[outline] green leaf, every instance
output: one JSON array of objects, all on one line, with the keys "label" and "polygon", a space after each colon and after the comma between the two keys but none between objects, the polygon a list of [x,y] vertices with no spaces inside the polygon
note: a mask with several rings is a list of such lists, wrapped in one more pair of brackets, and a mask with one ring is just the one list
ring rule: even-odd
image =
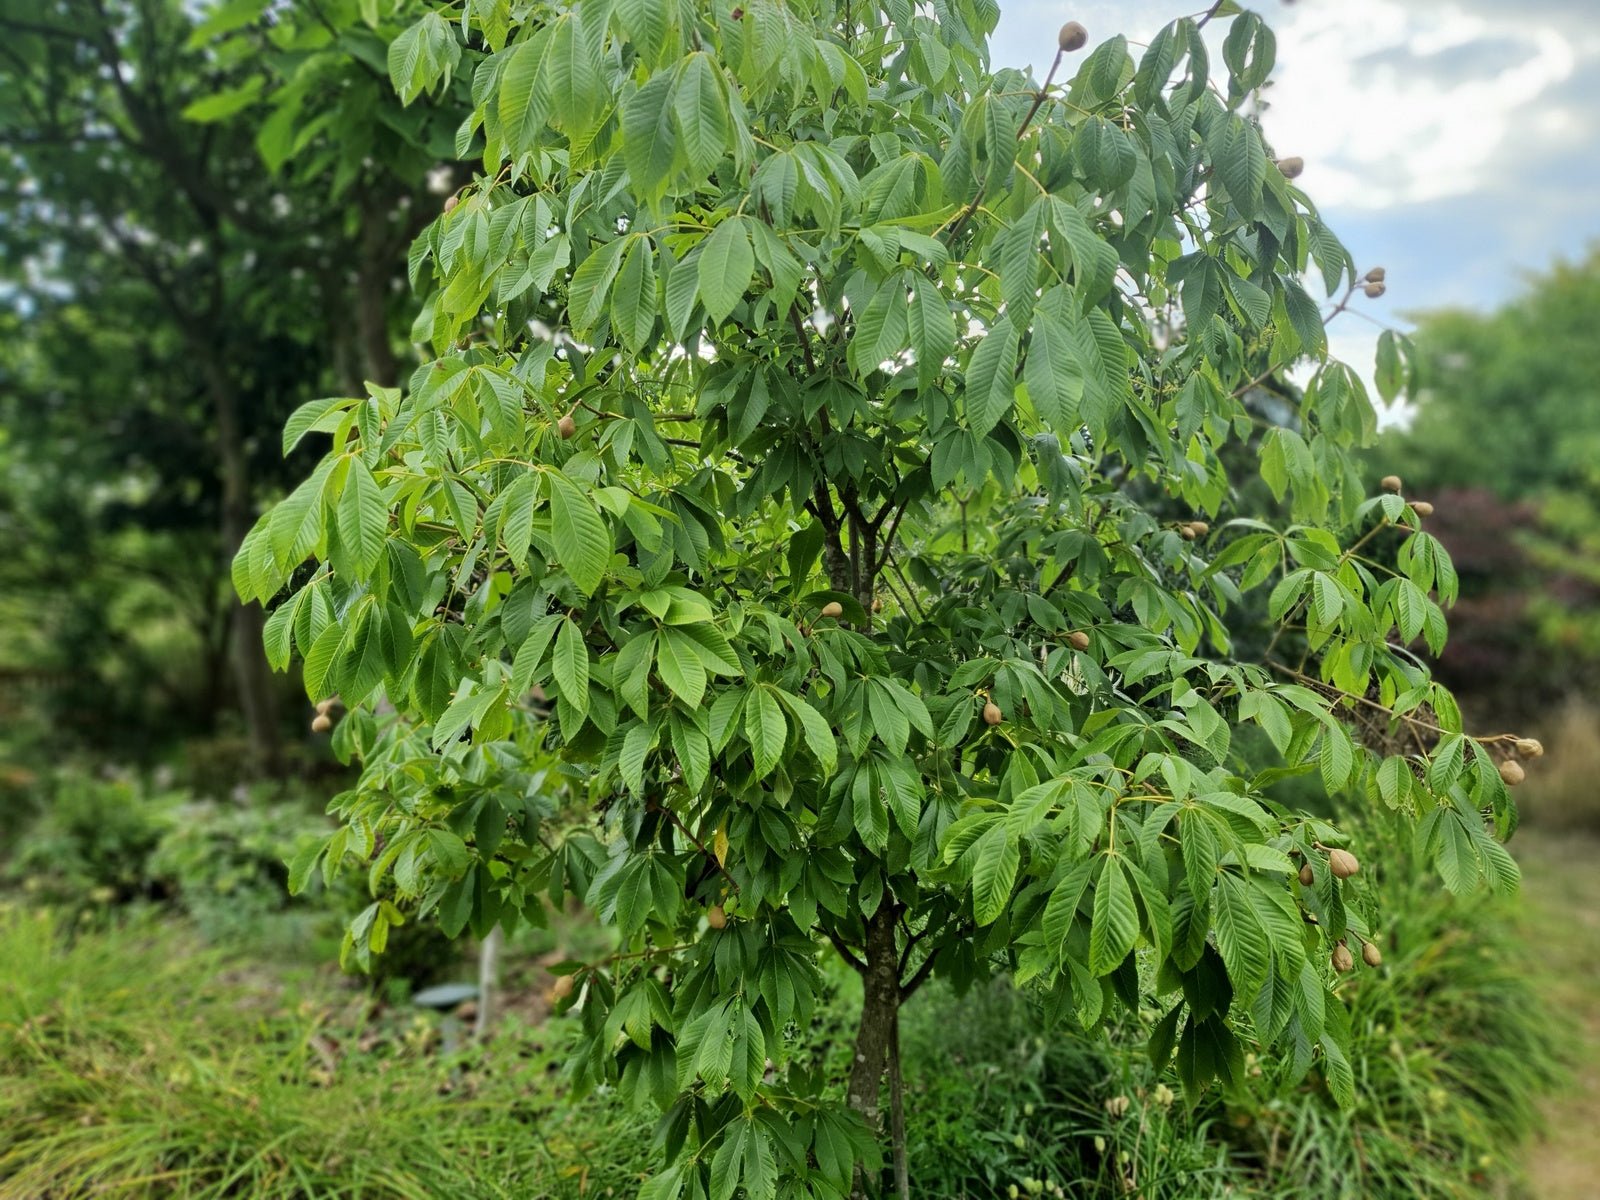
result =
[{"label": "green leaf", "polygon": [[1020,848],[1003,823],[995,823],[978,841],[971,852],[973,858],[972,877],[974,916],[979,927],[993,923],[1004,910],[1009,901],[1020,861]]},{"label": "green leaf", "polygon": [[580,591],[586,596],[594,595],[605,575],[613,550],[609,528],[584,492],[564,474],[554,470],[547,475],[552,485],[550,501],[551,515],[551,536],[558,559]]},{"label": "green leaf", "polygon": [[745,706],[745,732],[751,746],[756,779],[764,778],[773,771],[782,757],[787,737],[787,725],[778,701],[768,688],[759,686],[751,690]]},{"label": "green leaf", "polygon": [[1120,859],[1113,854],[1107,854],[1105,864],[1095,888],[1089,952],[1089,967],[1095,977],[1105,976],[1118,967],[1132,949],[1139,932],[1138,914],[1132,888]]},{"label": "green leaf", "polygon": [[613,324],[625,346],[636,354],[647,343],[654,326],[658,309],[654,249],[649,239],[642,236],[631,240],[617,276],[612,296]]},{"label": "green leaf", "polygon": [[667,192],[680,151],[675,131],[673,93],[674,73],[666,70],[652,77],[626,102],[621,112],[622,153],[635,193],[647,201],[654,201]]},{"label": "green leaf", "polygon": [[973,352],[967,374],[966,405],[969,424],[976,435],[985,435],[1010,412],[1014,401],[1019,335],[1008,317],[1002,316],[986,333]]},{"label": "green leaf", "polygon": [[704,695],[706,684],[706,673],[695,641],[682,628],[666,627],[661,630],[658,636],[656,663],[659,675],[673,693],[691,708],[698,707]]},{"label": "green leaf", "polygon": [[382,560],[388,529],[388,511],[379,485],[363,462],[352,458],[339,501],[338,518],[340,538],[359,579],[366,579]]},{"label": "green leaf", "polygon": [[722,221],[702,245],[699,258],[699,295],[708,314],[715,324],[726,319],[744,296],[754,270],[754,254],[743,217],[734,216]]},{"label": "green leaf", "polygon": [[674,88],[673,104],[677,130],[686,159],[691,182],[697,182],[707,177],[727,152],[729,141],[727,104],[716,66],[710,55],[703,51],[696,51],[683,59]]},{"label": "green leaf", "polygon": [[582,631],[574,620],[563,620],[556,636],[552,660],[552,677],[562,697],[580,713],[587,713],[590,703],[588,689],[590,674],[590,656]]}]

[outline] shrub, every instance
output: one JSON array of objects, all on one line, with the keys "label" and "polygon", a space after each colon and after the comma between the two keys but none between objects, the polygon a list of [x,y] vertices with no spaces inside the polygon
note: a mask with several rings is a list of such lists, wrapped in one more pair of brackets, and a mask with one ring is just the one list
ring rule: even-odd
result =
[{"label": "shrub", "polygon": [[175,811],[184,798],[178,793],[151,789],[131,774],[95,776],[82,771],[64,770],[46,779],[36,817],[25,827],[7,869],[8,876],[39,898],[86,913],[138,899],[160,898],[167,889],[152,869],[151,858],[161,840],[173,826]]}]

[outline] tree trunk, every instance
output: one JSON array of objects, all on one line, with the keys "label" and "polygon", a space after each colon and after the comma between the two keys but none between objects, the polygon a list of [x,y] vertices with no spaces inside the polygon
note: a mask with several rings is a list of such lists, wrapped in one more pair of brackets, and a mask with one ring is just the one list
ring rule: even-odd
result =
[{"label": "tree trunk", "polygon": [[[863,1003],[848,1086],[848,1105],[862,1116],[871,1130],[881,1132],[881,1085],[892,1047],[897,1041],[900,982],[895,930],[896,916],[893,904],[886,898],[866,924]],[[858,1170],[852,1196],[863,1199],[867,1194],[864,1173]]]},{"label": "tree trunk", "polygon": [[391,339],[388,318],[390,286],[395,274],[393,243],[392,212],[388,202],[391,198],[380,194],[375,184],[367,191],[362,204],[362,230],[356,286],[355,305],[362,362],[367,380],[382,386],[396,386],[400,370]]},{"label": "tree trunk", "polygon": [[489,1032],[499,998],[500,953],[504,936],[501,925],[496,925],[482,940],[479,950],[477,1006],[473,1031],[475,1039],[482,1041]]},{"label": "tree trunk", "polygon": [[[264,612],[259,603],[232,604],[232,653],[235,682],[255,770],[266,777],[282,773],[274,689],[263,646]],[[220,534],[225,561],[231,559],[253,523],[249,473],[234,387],[214,357],[207,355],[202,359],[214,411],[222,495]]]}]

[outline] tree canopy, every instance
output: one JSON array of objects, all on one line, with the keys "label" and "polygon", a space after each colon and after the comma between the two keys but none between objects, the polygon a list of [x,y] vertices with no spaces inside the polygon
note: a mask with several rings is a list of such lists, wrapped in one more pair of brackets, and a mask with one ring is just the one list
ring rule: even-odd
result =
[{"label": "tree canopy", "polygon": [[[406,383],[305,404],[287,423],[283,449],[328,438],[322,461],[244,540],[233,569],[242,596],[275,603],[265,642],[276,667],[301,658],[308,695],[349,706],[334,741],[364,772],[335,805],[344,827],[293,865],[294,883],[351,864],[458,931],[540,918],[544,901],[578,894],[621,935],[621,950],[579,972],[577,1086],[614,1082],[664,1111],[653,1196],[831,1196],[861,1189],[888,1078],[892,1142],[901,1143],[895,1014],[927,979],[1012,971],[1061,1019],[1092,1027],[1121,1009],[1159,1008],[1149,1047],[1191,1090],[1240,1081],[1246,1049],[1285,1055],[1351,1102],[1343,1009],[1328,987],[1373,931],[1356,859],[1332,823],[1279,807],[1265,789],[1288,772],[1408,813],[1449,886],[1513,885],[1510,739],[1474,740],[1409,643],[1441,644],[1453,568],[1401,494],[1366,495],[1350,450],[1374,436],[1375,414],[1358,375],[1328,358],[1324,328],[1369,282],[1264,142],[1252,106],[1274,63],[1273,34],[1252,12],[1176,20],[1139,52],[1068,25],[1045,81],[988,64],[993,3],[582,0],[510,6],[412,4],[385,62],[407,103],[470,79],[472,107],[455,145],[480,168],[411,246],[425,360]],[[806,1042],[826,946],[862,975],[865,1001],[843,1089],[816,1070]],[[1261,662],[1238,661],[1229,627],[1252,589],[1267,591],[1272,633]],[[1278,425],[1244,402],[1290,367],[1310,363],[1310,382]],[[1239,513],[1234,478],[1242,458],[1288,511],[1278,525]],[[383,898],[352,923],[348,954],[378,953],[402,910]],[[1387,336],[1378,366],[1386,396],[1407,386],[1408,348]],[[1265,769],[1238,746],[1237,727],[1257,725],[1282,761]],[[1204,25],[1229,19],[1216,85]]]}]

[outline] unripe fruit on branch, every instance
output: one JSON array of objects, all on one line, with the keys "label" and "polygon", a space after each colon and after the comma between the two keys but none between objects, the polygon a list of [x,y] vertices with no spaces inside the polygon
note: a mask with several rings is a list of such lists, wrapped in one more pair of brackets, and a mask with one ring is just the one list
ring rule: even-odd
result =
[{"label": "unripe fruit on branch", "polygon": [[713,905],[707,911],[706,917],[709,927],[715,930],[723,930],[727,924],[726,912],[721,905]]},{"label": "unripe fruit on branch", "polygon": [[575,435],[576,425],[574,420],[570,414],[561,416],[557,423],[557,432],[564,441],[570,439]]},{"label": "unripe fruit on branch", "polygon": [[1395,475],[1387,475],[1380,480],[1380,485],[1383,491],[1394,494],[1397,494],[1401,492],[1403,485],[1401,478]]},{"label": "unripe fruit on branch", "polygon": [[1197,535],[1195,530],[1192,524],[1184,523],[1179,526],[1179,531],[1181,536],[1184,540],[1193,541]]},{"label": "unripe fruit on branch", "polygon": [[1498,768],[1500,776],[1507,786],[1515,786],[1523,782],[1525,778],[1525,771],[1521,764],[1514,760],[1508,759],[1500,763]]},{"label": "unripe fruit on branch", "polygon": [[1382,964],[1383,958],[1380,951],[1374,942],[1368,941],[1363,945],[1362,958],[1367,967],[1376,968]]},{"label": "unripe fruit on branch", "polygon": [[1537,739],[1529,738],[1518,738],[1515,743],[1516,751],[1525,757],[1532,758],[1540,757],[1545,753],[1541,742]]},{"label": "unripe fruit on branch", "polygon": [[1058,46],[1062,53],[1069,53],[1081,49],[1087,42],[1087,30],[1082,24],[1076,21],[1069,21],[1061,26],[1058,35]]},{"label": "unripe fruit on branch", "polygon": [[442,207],[442,211],[447,214],[453,211],[459,203],[459,196],[455,194],[450,194],[444,201]]},{"label": "unripe fruit on branch", "polygon": [[1315,880],[1314,870],[1308,862],[1300,868],[1298,877],[1301,884],[1306,887],[1313,887]]},{"label": "unripe fruit on branch", "polygon": [[1341,942],[1335,945],[1331,955],[1331,962],[1335,970],[1341,973],[1347,973],[1354,969],[1354,958],[1345,943]]},{"label": "unripe fruit on branch", "polygon": [[1372,281],[1367,283],[1363,287],[1363,292],[1369,298],[1378,298],[1385,294],[1386,290],[1386,284],[1380,281]]},{"label": "unripe fruit on branch", "polygon": [[990,726],[997,726],[1003,721],[1003,711],[992,701],[987,701],[983,709],[982,716],[986,724]]},{"label": "unripe fruit on branch", "polygon": [[326,733],[331,730],[333,723],[331,718],[325,713],[318,713],[313,719],[310,727],[312,732],[316,734]]},{"label": "unripe fruit on branch", "polygon": [[1303,158],[1296,156],[1292,156],[1277,160],[1277,166],[1279,170],[1286,179],[1292,180],[1303,174],[1304,164]]},{"label": "unripe fruit on branch", "polygon": [[570,995],[574,987],[574,978],[568,974],[556,978],[549,991],[549,997],[552,1003],[556,1003]]},{"label": "unripe fruit on branch", "polygon": [[1364,277],[1365,281],[1383,283],[1386,278],[1386,269],[1380,265],[1369,270]]},{"label": "unripe fruit on branch", "polygon": [[1334,849],[1329,852],[1329,864],[1330,870],[1335,877],[1342,880],[1350,878],[1359,872],[1360,868],[1359,862],[1353,854],[1341,849]]},{"label": "unripe fruit on branch", "polygon": [[875,596],[872,603],[871,610],[874,614],[883,612],[884,604],[882,596]]},{"label": "unripe fruit on branch", "polygon": [[841,603],[836,601],[830,601],[821,608],[819,616],[825,618],[838,618],[842,616],[844,611]]},{"label": "unripe fruit on branch", "polygon": [[1430,502],[1424,501],[1413,501],[1411,505],[1414,512],[1420,517],[1426,518],[1434,514],[1434,507]]},{"label": "unripe fruit on branch", "polygon": [[339,700],[335,696],[322,699],[315,704],[316,712],[320,715],[327,715]]},{"label": "unripe fruit on branch", "polygon": [[1068,642],[1075,650],[1082,651],[1086,651],[1090,645],[1090,636],[1085,632],[1080,630],[1071,632],[1068,636]]},{"label": "unripe fruit on branch", "polygon": [[1193,521],[1188,524],[1197,537],[1203,537],[1210,533],[1210,527],[1208,523],[1204,521]]}]

